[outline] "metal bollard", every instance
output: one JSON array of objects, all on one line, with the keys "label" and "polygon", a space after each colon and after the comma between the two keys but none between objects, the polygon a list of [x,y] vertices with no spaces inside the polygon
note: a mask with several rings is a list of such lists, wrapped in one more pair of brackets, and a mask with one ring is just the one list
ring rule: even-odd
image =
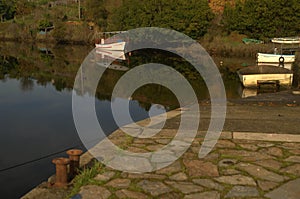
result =
[{"label": "metal bollard", "polygon": [[56,178],[54,186],[59,187],[63,187],[67,185],[68,183],[67,166],[70,162],[71,161],[67,158],[56,158],[52,160],[52,164],[53,162],[56,166]]},{"label": "metal bollard", "polygon": [[68,150],[67,153],[69,155],[70,163],[70,177],[71,179],[75,177],[78,173],[79,166],[80,162],[80,156],[83,152],[82,150],[76,149],[70,149],[72,150]]}]

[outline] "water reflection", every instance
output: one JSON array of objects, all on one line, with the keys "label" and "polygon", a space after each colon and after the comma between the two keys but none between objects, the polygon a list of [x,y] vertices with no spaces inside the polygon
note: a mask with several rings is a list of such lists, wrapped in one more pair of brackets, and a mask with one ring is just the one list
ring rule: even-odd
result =
[{"label": "water reflection", "polygon": [[[53,157],[64,155],[64,151],[71,147],[80,147],[81,143],[74,126],[71,105],[71,93],[76,75],[81,64],[85,58],[93,48],[93,46],[55,46],[40,44],[30,46],[18,43],[18,49],[15,43],[7,42],[0,45],[0,111],[2,115],[0,122],[1,130],[0,149],[0,188],[1,198],[18,198],[33,187],[45,180],[54,172],[54,166],[50,163]],[[141,64],[152,63],[161,63],[172,67],[188,78],[199,100],[209,100],[209,94],[205,84],[200,75],[189,63],[185,62],[179,57],[166,52],[147,50],[131,52],[131,56],[127,55],[104,52],[98,52],[93,59],[94,63],[92,67],[100,71],[105,70],[98,84],[95,97],[97,98],[95,106],[99,121],[108,134],[117,128],[110,109],[111,97],[114,86],[126,71]],[[148,112],[154,103],[162,106],[161,111],[157,108],[156,112],[159,113],[163,110],[170,110],[178,107],[178,101],[170,90],[160,85],[154,84],[147,84],[136,90],[131,98],[121,100],[130,100],[130,110],[135,121],[148,117]],[[233,71],[227,70],[221,70],[228,98],[240,98],[239,88],[240,84]],[[81,72],[81,82],[88,85],[89,68]],[[90,91],[84,92],[80,89],[76,91],[78,95],[92,95]],[[109,57],[118,58],[112,65],[107,65]],[[125,98],[121,94],[118,98]],[[126,124],[127,120],[122,122]],[[21,164],[22,166],[14,167]]]},{"label": "water reflection", "polygon": [[279,87],[272,85],[268,85],[270,86],[266,86],[258,88],[244,88],[241,86],[239,90],[239,91],[241,98],[245,98],[254,97],[258,95],[269,93],[275,93],[280,91],[280,87]]},{"label": "water reflection", "polygon": [[32,79],[28,77],[22,77],[20,80],[20,86],[21,90],[26,91],[28,91],[33,90],[34,84],[33,79]]},{"label": "water reflection", "polygon": [[[2,116],[0,122],[1,129],[0,152],[0,186],[1,198],[18,198],[22,195],[54,173],[54,167],[51,162],[52,157],[65,156],[64,151],[72,147],[81,148],[81,142],[76,132],[72,116],[71,101],[71,93],[77,70],[86,56],[90,51],[92,47],[78,46],[56,46],[50,47],[46,46],[47,50],[43,50],[39,47],[20,44],[19,48],[15,48],[15,43],[2,43],[0,50],[0,109]],[[140,120],[149,116],[148,111],[153,108],[152,104],[161,104],[164,108],[155,110],[157,114],[164,110],[176,109],[178,102],[174,95],[167,89],[158,85],[145,85],[137,90],[130,100],[130,111],[134,120]],[[96,111],[101,125],[108,134],[117,128],[112,116],[110,108],[111,94],[116,83],[126,71],[112,69],[95,65],[98,70],[105,70],[104,74],[99,83],[96,93]],[[131,68],[142,61],[145,54],[137,54],[129,60],[118,60],[118,64],[123,67]],[[78,91],[78,95],[90,94]],[[150,55],[151,61],[155,61],[152,55]],[[96,138],[95,143],[102,138]],[[86,77],[82,76],[82,82]],[[121,121],[125,124],[129,121]],[[104,57],[99,57],[103,61]],[[83,72],[88,73],[89,70]]]},{"label": "water reflection", "polygon": [[257,96],[258,92],[257,93],[257,89],[249,88],[245,88],[241,87],[239,93],[240,91],[240,96],[243,98],[254,97],[252,96]]},{"label": "water reflection", "polygon": [[[55,46],[40,44],[29,46],[25,44],[19,44],[19,48],[15,48],[15,43],[6,42],[1,44],[0,53],[0,78],[3,82],[8,77],[20,80],[20,88],[24,91],[29,91],[33,89],[33,85],[32,81],[36,80],[36,84],[45,86],[49,84],[54,86],[57,91],[70,90],[73,88],[74,79],[78,69],[84,59],[93,48],[93,46]],[[130,56],[120,52],[97,50],[92,60],[100,70],[106,69],[103,76],[100,81],[96,93],[96,97],[101,100],[110,100],[112,90],[119,79],[128,70],[141,64],[150,63],[161,63],[173,67],[187,78],[194,89],[199,100],[205,100],[209,99],[209,94],[204,81],[202,80],[201,75],[194,69],[192,65],[186,62],[179,57],[169,52],[146,49],[144,50],[131,52]],[[220,68],[226,89],[227,98],[234,99],[244,97],[249,95],[241,95],[241,87],[236,74],[237,69],[250,64],[256,60],[252,58],[244,59],[213,57],[217,65],[222,62],[223,66]],[[167,88],[156,85],[147,85],[135,92],[131,99],[137,100],[143,107],[149,107],[152,103],[161,104],[167,107],[175,107],[178,105],[175,97],[171,95]],[[244,93],[250,93],[246,89]],[[109,64],[112,59],[115,60]],[[253,91],[251,95],[256,94]],[[84,72],[88,74],[88,70]]]},{"label": "water reflection", "polygon": [[91,60],[89,61],[93,62],[102,67],[114,70],[125,71],[129,70],[129,68],[123,65],[121,61],[124,60],[126,60],[125,52],[123,51],[107,51],[99,49],[96,49],[95,51],[94,58]]}]

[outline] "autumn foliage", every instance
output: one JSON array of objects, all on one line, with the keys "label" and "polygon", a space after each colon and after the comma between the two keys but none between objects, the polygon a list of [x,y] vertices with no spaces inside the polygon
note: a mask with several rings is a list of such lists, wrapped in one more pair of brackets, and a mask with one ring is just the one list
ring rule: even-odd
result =
[{"label": "autumn foliage", "polygon": [[208,0],[210,8],[211,8],[213,12],[217,14],[222,13],[223,13],[224,9],[226,4],[228,4],[232,6],[234,6],[235,2],[235,0]]}]

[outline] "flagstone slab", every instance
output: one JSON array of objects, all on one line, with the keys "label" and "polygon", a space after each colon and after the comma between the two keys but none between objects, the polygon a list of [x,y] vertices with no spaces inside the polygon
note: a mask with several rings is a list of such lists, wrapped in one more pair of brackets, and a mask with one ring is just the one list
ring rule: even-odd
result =
[{"label": "flagstone slab", "polygon": [[193,179],[193,181],[192,179],[193,183],[200,185],[207,188],[216,190],[220,191],[224,190],[224,187],[218,183],[217,183],[210,179]]},{"label": "flagstone slab", "polygon": [[267,197],[271,199],[284,199],[282,198],[291,199],[299,199],[300,193],[300,178],[297,179],[289,182],[288,182],[284,184],[278,188],[266,194],[265,197]]},{"label": "flagstone slab", "polygon": [[283,161],[291,162],[300,163],[300,156],[291,156],[287,158]]},{"label": "flagstone slab", "polygon": [[259,150],[259,152],[264,153],[266,153],[270,155],[278,157],[282,157],[283,156],[283,152],[282,149],[281,149],[277,147],[268,147],[270,148],[266,148]]},{"label": "flagstone slab", "polygon": [[273,172],[267,170],[260,166],[255,165],[246,163],[240,163],[237,165],[237,169],[238,168],[245,171],[251,175],[256,178],[273,182],[282,182],[286,179],[284,177],[280,175]]},{"label": "flagstone slab", "polygon": [[264,191],[268,191],[274,188],[279,185],[279,183],[267,181],[258,180],[258,184],[260,188]]},{"label": "flagstone slab", "polygon": [[282,172],[283,172],[295,175],[300,176],[300,164],[296,164],[289,166],[280,170]]},{"label": "flagstone slab", "polygon": [[81,186],[79,194],[81,199],[92,199],[97,198],[106,199],[110,197],[112,193],[105,188],[100,186],[94,185],[87,185],[82,187]]},{"label": "flagstone slab", "polygon": [[142,193],[138,192],[131,191],[129,190],[124,189],[116,191],[115,195],[119,198],[121,199],[125,199],[129,198],[134,199],[146,199],[150,198],[146,195]]},{"label": "flagstone slab", "polygon": [[238,174],[240,175],[226,176],[222,176],[217,178],[213,178],[217,181],[221,183],[229,184],[234,185],[241,185],[256,186],[256,182],[253,179],[253,178],[245,176]]},{"label": "flagstone slab", "polygon": [[103,181],[104,182],[110,180],[115,174],[115,172],[111,171],[107,171],[109,172],[106,172],[102,174],[98,174],[94,179],[98,181]]},{"label": "flagstone slab", "polygon": [[169,177],[170,180],[181,181],[187,180],[188,178],[186,174],[182,172],[175,174]]},{"label": "flagstone slab", "polygon": [[109,186],[115,188],[128,188],[131,182],[132,181],[128,179],[124,179],[118,178],[119,179],[114,179],[107,183],[106,186]]},{"label": "flagstone slab", "polygon": [[238,198],[251,197],[255,197],[259,196],[259,192],[258,191],[255,187],[243,186],[234,186],[227,194],[225,197],[226,198]]},{"label": "flagstone slab", "polygon": [[233,139],[240,139],[260,141],[266,141],[285,142],[300,142],[300,135],[287,134],[283,134],[265,133],[260,133],[248,132],[250,133],[244,132],[233,132]]},{"label": "flagstone slab", "polygon": [[169,185],[170,185],[184,194],[188,194],[192,193],[199,192],[203,191],[203,187],[199,186],[189,182],[179,182],[169,181],[164,182]]},{"label": "flagstone slab", "polygon": [[208,176],[209,177],[215,177],[219,176],[218,167],[212,163],[210,162],[206,162],[199,160],[183,160],[183,162],[187,170],[189,176],[194,177]]},{"label": "flagstone slab", "polygon": [[168,175],[182,171],[183,168],[182,167],[180,162],[179,161],[175,161],[175,162],[168,166],[164,168],[160,169],[155,172],[158,174],[166,174]]},{"label": "flagstone slab", "polygon": [[172,191],[172,189],[164,184],[164,183],[157,181],[156,181],[143,180],[138,183],[137,182],[138,187],[139,187],[145,191],[145,192],[149,193],[153,196],[158,196],[162,194],[167,193]]},{"label": "flagstone slab", "polygon": [[275,170],[279,170],[282,166],[283,165],[282,163],[278,161],[273,159],[268,159],[270,160],[261,160],[254,162],[256,164],[264,167],[267,168]]},{"label": "flagstone slab", "polygon": [[220,199],[220,193],[219,193],[216,191],[211,191],[207,192],[199,193],[187,195],[183,198],[186,199],[203,199],[201,198],[206,199]]}]

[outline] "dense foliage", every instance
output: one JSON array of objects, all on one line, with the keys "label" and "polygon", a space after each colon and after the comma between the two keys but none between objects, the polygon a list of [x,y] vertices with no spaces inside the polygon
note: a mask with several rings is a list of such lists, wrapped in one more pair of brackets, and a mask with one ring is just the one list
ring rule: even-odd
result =
[{"label": "dense foliage", "polygon": [[13,18],[16,11],[16,9],[15,2],[11,0],[0,0],[0,19],[1,21],[8,20]]},{"label": "dense foliage", "polygon": [[143,27],[156,27],[171,28],[189,35],[194,38],[197,38],[205,34],[209,25],[209,23],[212,19],[213,15],[210,9],[206,0],[195,0],[191,1],[179,0],[163,0],[159,1],[137,0],[124,0],[122,6],[118,7],[112,14],[112,18],[108,27],[111,30],[126,30],[134,28]]},{"label": "dense foliage", "polygon": [[99,25],[103,28],[105,28],[107,23],[108,12],[103,5],[104,4],[104,0],[86,0],[85,3],[86,9],[87,7],[87,11],[85,14],[86,20],[93,21],[97,24]]},{"label": "dense foliage", "polygon": [[109,28],[119,30],[125,30],[140,27],[157,27],[170,28],[184,33],[194,38],[198,38],[206,33],[209,26],[210,22],[213,18],[213,15],[208,5],[207,0],[195,0],[191,1],[181,0],[155,0],[151,1],[147,0],[124,0],[122,6],[115,10],[112,20],[112,24],[110,24]]},{"label": "dense foliage", "polygon": [[236,2],[234,7],[230,6],[226,6],[224,11],[223,20],[225,26],[228,31],[239,31],[239,32],[255,38],[268,38],[273,37],[294,36],[299,34],[300,30],[300,0],[240,0]]},{"label": "dense foliage", "polygon": [[[183,0],[83,0],[79,1],[65,0],[0,0],[0,22],[11,21],[7,23],[1,23],[2,32],[1,30],[2,37],[14,38],[18,37],[34,39],[38,31],[54,25],[53,35],[55,40],[71,40],[77,37],[77,41],[87,37],[92,41],[94,31],[112,31],[127,30],[140,27],[160,27],[173,29],[186,34],[197,40],[208,32],[209,39],[226,33],[237,32],[258,39],[265,39],[274,37],[297,36],[300,32],[300,0],[294,0],[189,0],[191,1]],[[95,29],[91,26],[98,25]],[[223,8],[225,4],[224,12],[222,14]],[[79,9],[81,17],[79,19]],[[214,15],[212,10],[217,13]]]},{"label": "dense foliage", "polygon": [[53,26],[53,23],[46,19],[44,19],[40,21],[38,26],[39,30],[44,30],[48,28]]}]

